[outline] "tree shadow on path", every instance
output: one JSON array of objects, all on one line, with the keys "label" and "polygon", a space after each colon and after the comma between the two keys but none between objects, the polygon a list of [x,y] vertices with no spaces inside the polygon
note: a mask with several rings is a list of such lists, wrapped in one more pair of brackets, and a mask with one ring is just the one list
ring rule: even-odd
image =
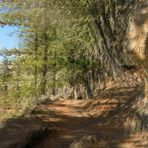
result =
[{"label": "tree shadow on path", "polygon": [[[77,148],[88,148],[86,147],[94,148],[101,147],[108,148],[128,147],[133,148],[137,147],[146,148],[148,143],[146,143],[147,128],[146,126],[140,134],[135,133],[131,135],[131,129],[127,128],[125,124],[127,119],[131,119],[136,113],[138,118],[138,113],[134,107],[135,103],[143,96],[143,89],[138,87],[129,88],[127,87],[125,88],[119,88],[107,90],[105,91],[94,99],[82,100],[73,100],[59,101],[51,103],[45,105],[41,105],[32,113],[37,117],[44,121],[51,123],[54,128],[56,132],[48,135],[45,139],[34,143],[30,143],[30,148],[67,148],[72,144],[70,143],[75,143],[73,147],[73,145],[70,147]],[[139,118],[143,118],[147,120],[147,116],[141,116],[139,113]],[[142,134],[145,133],[145,135]]]}]

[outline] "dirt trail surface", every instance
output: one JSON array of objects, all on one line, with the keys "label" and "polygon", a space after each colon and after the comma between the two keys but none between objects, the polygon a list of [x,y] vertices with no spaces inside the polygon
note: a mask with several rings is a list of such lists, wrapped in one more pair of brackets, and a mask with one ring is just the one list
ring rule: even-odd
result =
[{"label": "dirt trail surface", "polygon": [[18,119],[11,119],[7,121],[5,122],[7,123],[2,124],[0,128],[0,148],[22,148],[26,147],[27,144],[30,139],[35,136],[39,134],[46,133],[48,130],[49,132],[48,124],[31,117],[27,118],[27,117],[24,118],[22,117]]},{"label": "dirt trail surface", "polygon": [[36,142],[32,143],[31,147],[34,148],[69,148],[67,147],[74,148],[114,148],[118,147],[125,148],[148,148],[148,135],[147,131],[133,134],[129,134],[129,129],[126,128],[125,121],[127,118],[133,111],[133,105],[136,100],[141,92],[138,88],[121,88],[119,89],[113,89],[107,90],[103,92],[94,99],[80,100],[61,100],[50,103],[45,102],[45,104],[41,104],[33,113],[36,117],[44,121],[51,123],[55,130],[52,134],[50,134],[43,140]]},{"label": "dirt trail surface", "polygon": [[137,96],[141,95],[141,89],[134,87],[132,88],[119,88],[107,90],[101,93],[96,97],[92,99],[82,100],[58,100],[52,102],[48,100],[38,105],[32,112],[30,117],[28,118],[12,120],[14,122],[7,122],[5,126],[0,129],[0,148],[148,148],[148,134],[146,129],[144,132],[138,132],[131,134],[125,124],[126,119],[134,112],[133,107],[134,102],[140,98]]}]

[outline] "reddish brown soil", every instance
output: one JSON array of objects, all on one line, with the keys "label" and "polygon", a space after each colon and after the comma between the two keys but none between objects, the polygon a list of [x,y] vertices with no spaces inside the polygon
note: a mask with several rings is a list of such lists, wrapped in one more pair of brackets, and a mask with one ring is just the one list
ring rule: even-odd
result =
[{"label": "reddish brown soil", "polygon": [[[80,139],[85,136],[95,136],[98,141],[94,143],[89,147],[91,148],[148,148],[148,133],[147,131],[131,133],[125,126],[125,121],[132,111],[132,107],[137,97],[140,93],[140,89],[139,91],[138,88],[121,88],[119,89],[112,89],[104,91],[100,95],[93,99],[81,100],[60,100],[50,103],[48,101],[40,105],[33,111],[33,115],[34,115],[41,120],[48,122],[54,127],[55,131],[46,136],[47,137],[42,140],[37,141],[30,147],[35,148],[67,148],[71,143]],[[86,145],[82,148],[87,148],[87,144]]]}]

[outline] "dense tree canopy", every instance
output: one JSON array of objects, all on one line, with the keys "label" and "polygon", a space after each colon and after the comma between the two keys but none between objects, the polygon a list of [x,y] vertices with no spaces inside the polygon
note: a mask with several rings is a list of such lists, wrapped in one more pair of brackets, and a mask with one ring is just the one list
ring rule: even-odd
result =
[{"label": "dense tree canopy", "polygon": [[[134,9],[140,0],[65,0],[61,1],[57,0],[18,0],[20,1],[13,0],[9,1],[1,0],[0,9],[0,21],[1,25],[11,25],[18,26],[20,30],[19,36],[21,41],[19,49],[6,50],[2,50],[1,54],[5,56],[4,65],[4,69],[8,71],[0,75],[7,95],[12,94],[11,88],[13,88],[14,95],[19,97],[24,96],[37,96],[43,94],[63,95],[64,91],[68,92],[69,97],[81,98],[92,97],[97,88],[106,82],[107,76],[116,80],[122,65],[127,63],[127,55],[125,51],[126,45],[126,34],[129,22],[129,19]],[[16,57],[12,61],[8,69],[8,57],[12,55]]]}]

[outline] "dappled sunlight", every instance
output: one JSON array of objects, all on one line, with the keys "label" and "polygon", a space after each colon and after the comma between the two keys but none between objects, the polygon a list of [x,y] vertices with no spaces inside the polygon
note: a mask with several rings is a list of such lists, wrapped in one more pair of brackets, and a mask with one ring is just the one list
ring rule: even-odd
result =
[{"label": "dappled sunlight", "polygon": [[[0,148],[148,148],[148,45],[148,0],[49,0],[29,0],[9,1],[1,0],[0,5],[0,43],[0,60]],[[14,48],[14,41],[8,40],[2,30],[2,26],[4,32],[15,28],[19,38],[20,44]],[[7,42],[8,44],[5,49],[3,47]]]},{"label": "dappled sunlight", "polygon": [[[102,98],[100,94],[96,99],[76,100],[60,100],[53,103],[48,103],[44,105],[39,105],[37,108],[38,110],[35,115],[39,118],[44,121],[49,121],[58,132],[58,137],[51,136],[47,137],[42,141],[35,146],[35,148],[40,148],[45,144],[45,148],[52,143],[54,145],[53,148],[57,146],[57,147],[64,144],[68,146],[71,143],[77,139],[77,143],[82,142],[81,138],[85,140],[86,137],[90,135],[90,140],[93,134],[96,140],[97,141],[92,144],[92,148],[101,146],[102,140],[106,145],[111,144],[122,148],[123,146],[128,148],[129,146],[133,146],[133,147],[141,143],[144,145],[146,141],[144,139],[148,136],[146,131],[138,133],[130,133],[130,129],[128,127],[125,123],[127,118],[131,117],[130,115],[133,109],[133,106],[142,90],[137,87],[128,89],[130,88],[117,88],[113,93],[112,89],[104,91],[102,94]],[[122,103],[121,105],[118,96],[122,96]],[[42,114],[42,109],[44,110]],[[83,136],[87,136],[83,138]],[[138,140],[138,144],[136,142]]]}]

